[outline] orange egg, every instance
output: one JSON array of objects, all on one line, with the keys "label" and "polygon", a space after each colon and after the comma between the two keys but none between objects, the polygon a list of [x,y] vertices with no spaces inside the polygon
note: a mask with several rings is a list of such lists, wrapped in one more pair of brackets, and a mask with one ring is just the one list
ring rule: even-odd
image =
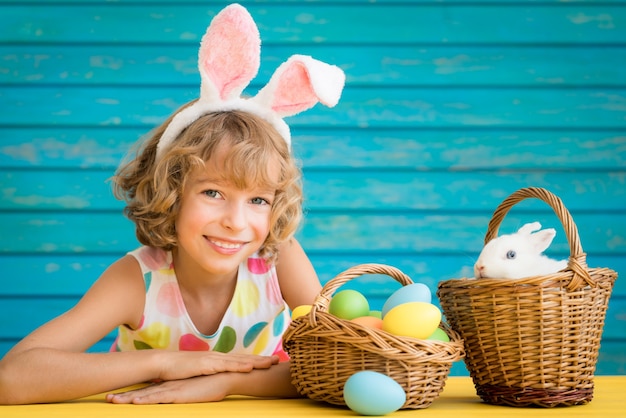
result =
[{"label": "orange egg", "polygon": [[351,321],[358,324],[362,325],[366,327],[381,329],[382,329],[383,324],[383,320],[379,318],[372,316],[362,316],[352,319]]}]

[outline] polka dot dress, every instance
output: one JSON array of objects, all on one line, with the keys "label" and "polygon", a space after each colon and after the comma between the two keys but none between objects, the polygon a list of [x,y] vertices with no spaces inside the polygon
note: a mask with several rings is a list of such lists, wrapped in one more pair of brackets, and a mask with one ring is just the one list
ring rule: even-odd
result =
[{"label": "polka dot dress", "polygon": [[138,328],[133,330],[126,326],[120,326],[111,351],[128,351],[146,349],[185,350],[190,351],[212,351],[267,355],[277,354],[283,362],[288,357],[282,348],[282,335],[289,324],[289,311],[281,295],[275,268],[266,264],[264,260],[255,255],[240,265],[236,288],[230,304],[217,331],[212,335],[205,335],[199,332],[187,313],[173,268],[171,252],[144,246],[129,253],[137,259],[141,267],[146,287],[146,303],[142,320]]}]

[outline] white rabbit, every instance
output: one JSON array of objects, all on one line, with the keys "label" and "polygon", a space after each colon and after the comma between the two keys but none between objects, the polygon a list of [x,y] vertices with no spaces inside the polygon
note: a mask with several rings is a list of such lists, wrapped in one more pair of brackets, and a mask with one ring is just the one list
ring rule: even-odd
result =
[{"label": "white rabbit", "polygon": [[524,224],[516,233],[502,235],[491,240],[485,245],[474,266],[474,272],[475,278],[495,278],[512,279],[550,274],[555,273],[567,267],[567,260],[554,260],[541,253],[548,248],[556,234],[553,228],[538,231],[542,228],[539,222]]}]

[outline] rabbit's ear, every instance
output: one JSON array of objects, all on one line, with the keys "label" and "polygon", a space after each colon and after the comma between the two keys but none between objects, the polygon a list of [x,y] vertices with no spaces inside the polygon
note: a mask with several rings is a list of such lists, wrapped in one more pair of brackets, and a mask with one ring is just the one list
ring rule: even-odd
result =
[{"label": "rabbit's ear", "polygon": [[524,225],[520,228],[518,229],[517,233],[522,234],[530,234],[535,231],[537,231],[541,229],[541,224],[538,222],[531,222],[533,223],[528,223]]},{"label": "rabbit's ear", "polygon": [[312,107],[319,102],[329,107],[335,106],[340,98],[345,81],[345,76],[342,70],[335,66],[324,63],[308,56],[294,55],[281,65],[275,72],[268,83],[252,100],[262,106],[270,108],[281,118],[299,113]]},{"label": "rabbit's ear", "polygon": [[549,247],[553,240],[556,234],[556,229],[550,228],[531,234],[530,237],[531,244],[538,254],[542,253],[544,251]]},{"label": "rabbit's ear", "polygon": [[233,4],[228,6],[215,16],[202,39],[198,59],[198,65],[201,77],[201,101],[224,101],[234,98],[238,98],[249,83],[257,74],[260,63],[260,35],[257,27],[251,16],[246,9],[238,4]]}]

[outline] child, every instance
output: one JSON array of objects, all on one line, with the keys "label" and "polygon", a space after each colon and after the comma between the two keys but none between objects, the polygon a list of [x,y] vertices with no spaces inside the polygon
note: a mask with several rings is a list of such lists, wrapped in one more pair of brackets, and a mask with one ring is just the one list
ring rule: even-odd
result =
[{"label": "child", "polygon": [[[153,380],[153,384],[134,391],[106,395],[111,403],[156,403],[218,401],[231,394],[267,397],[288,397],[298,395],[290,383],[288,355],[282,350],[282,335],[289,323],[289,308],[311,303],[322,288],[308,258],[293,236],[301,218],[301,174],[290,152],[290,132],[282,117],[296,114],[320,102],[333,107],[339,99],[344,81],[343,71],[305,56],[294,56],[280,66],[266,87],[250,100],[239,97],[259,68],[260,40],[256,26],[243,6],[230,5],[214,18],[200,46],[199,65],[202,81],[200,98],[182,108],[159,127],[131,160],[120,168],[113,179],[116,195],[127,200],[126,214],[135,224],[137,238],[144,245],[111,264],[74,308],[34,331],[10,351],[0,363],[0,403],[33,403],[63,401]],[[117,327],[118,335],[110,353],[84,353],[87,349]]]}]

